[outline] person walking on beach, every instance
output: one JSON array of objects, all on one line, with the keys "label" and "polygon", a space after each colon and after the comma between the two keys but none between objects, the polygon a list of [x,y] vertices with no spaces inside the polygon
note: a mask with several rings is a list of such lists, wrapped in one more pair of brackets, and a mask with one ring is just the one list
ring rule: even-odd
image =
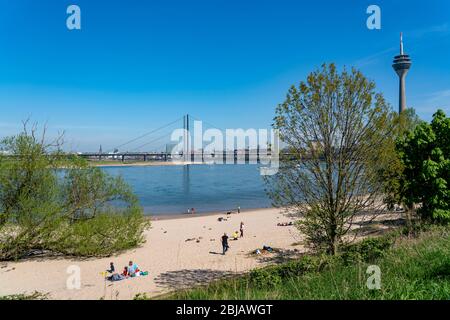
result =
[{"label": "person walking on beach", "polygon": [[244,224],[242,221],[240,224],[240,238],[243,238],[244,236]]},{"label": "person walking on beach", "polygon": [[228,252],[229,247],[228,242],[228,237],[226,233],[224,233],[224,235],[222,237],[222,244],[223,250],[223,254],[224,256],[227,250]]},{"label": "person walking on beach", "polygon": [[190,209],[188,208],[187,210],[187,214],[190,214]]},{"label": "person walking on beach", "polygon": [[240,206],[238,206],[237,208],[237,212],[239,215],[240,211]]},{"label": "person walking on beach", "polygon": [[191,208],[191,213],[194,214],[195,214],[195,208]]}]

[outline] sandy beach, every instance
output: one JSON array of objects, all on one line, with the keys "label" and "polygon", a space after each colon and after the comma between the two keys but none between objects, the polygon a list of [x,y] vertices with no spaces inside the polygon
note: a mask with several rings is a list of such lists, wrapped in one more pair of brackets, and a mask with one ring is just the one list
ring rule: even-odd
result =
[{"label": "sandy beach", "polygon": [[[178,288],[196,285],[212,280],[244,272],[272,261],[277,258],[276,254],[260,256],[250,255],[250,252],[265,245],[286,250],[301,252],[303,248],[295,243],[301,240],[299,234],[294,226],[279,227],[277,223],[291,221],[277,209],[244,210],[239,214],[225,215],[227,214],[202,215],[185,218],[163,219],[152,221],[152,227],[145,232],[146,243],[139,248],[125,252],[113,257],[89,259],[50,258],[44,257],[15,262],[0,262],[0,296],[13,294],[38,292],[47,293],[49,299],[132,299],[137,293],[145,293],[150,297]],[[141,270],[148,271],[149,275],[116,282],[107,282],[100,273],[108,268],[110,262],[114,262],[116,269],[121,271],[130,259],[138,264]],[[225,231],[230,235],[238,229],[241,221],[245,223],[245,237],[236,241],[229,241],[230,251],[223,257],[220,238]],[[71,266],[78,266],[81,273],[81,289],[67,289],[67,279],[72,275],[68,273]],[[227,221],[218,221],[219,217],[227,218]]]}]

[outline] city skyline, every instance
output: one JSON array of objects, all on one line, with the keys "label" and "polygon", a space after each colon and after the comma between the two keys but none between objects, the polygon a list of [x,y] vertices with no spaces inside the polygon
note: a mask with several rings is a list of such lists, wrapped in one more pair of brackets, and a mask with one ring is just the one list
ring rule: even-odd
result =
[{"label": "city skyline", "polygon": [[[97,151],[100,145],[106,150],[188,113],[222,128],[267,128],[271,123],[276,105],[284,100],[287,90],[325,62],[335,62],[339,68],[355,66],[377,84],[377,91],[382,92],[395,111],[398,103],[398,78],[392,70],[392,56],[398,52],[398,33],[403,30],[409,54],[414,57],[414,69],[408,77],[408,107],[414,108],[422,119],[429,120],[436,109],[450,110],[450,65],[450,26],[447,15],[450,5],[447,1],[434,1],[424,9],[417,0],[406,5],[380,0],[382,22],[380,30],[368,30],[366,24],[368,3],[357,2],[342,4],[326,1],[315,4],[285,1],[275,7],[268,1],[250,1],[243,3],[228,1],[185,3],[176,1],[172,4],[136,2],[124,8],[119,1],[98,2],[76,1],[82,11],[82,30],[68,31],[65,25],[67,1],[56,4],[50,1],[10,3],[0,0],[0,41],[3,49],[0,53],[0,107],[3,113],[0,122],[0,136],[15,134],[21,127],[20,121],[28,118],[49,125],[49,135],[65,129],[68,148],[81,151]],[[170,9],[177,6],[176,13]]]}]

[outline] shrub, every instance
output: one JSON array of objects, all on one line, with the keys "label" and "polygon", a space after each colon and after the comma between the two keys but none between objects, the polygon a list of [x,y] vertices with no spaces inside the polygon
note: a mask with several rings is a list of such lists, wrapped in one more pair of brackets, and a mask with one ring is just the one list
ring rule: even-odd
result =
[{"label": "shrub", "polygon": [[59,140],[46,144],[44,137],[37,139],[34,127],[30,134],[25,127],[24,132],[16,136],[7,138],[0,142],[0,147],[9,156],[0,156],[0,230],[0,260],[18,259],[36,250],[81,256],[104,256],[122,250],[134,247],[143,242],[143,231],[148,225],[136,198],[131,189],[122,179],[109,176],[99,168],[90,168],[84,160],[61,152]]},{"label": "shrub", "polygon": [[261,269],[255,269],[251,271],[249,275],[250,283],[255,286],[260,288],[275,287],[281,284],[282,280],[276,269],[277,268],[265,268]]},{"label": "shrub", "polygon": [[377,259],[383,257],[389,248],[393,245],[394,241],[394,235],[387,235],[378,237],[365,239],[360,242],[349,245],[345,247],[341,255],[341,256],[346,263],[359,262],[373,262]]},{"label": "shrub", "polygon": [[308,272],[316,272],[321,270],[326,263],[328,259],[323,259],[319,256],[310,256],[306,255],[299,259],[291,261],[280,265],[276,267],[277,272],[280,277],[285,278],[302,275]]}]

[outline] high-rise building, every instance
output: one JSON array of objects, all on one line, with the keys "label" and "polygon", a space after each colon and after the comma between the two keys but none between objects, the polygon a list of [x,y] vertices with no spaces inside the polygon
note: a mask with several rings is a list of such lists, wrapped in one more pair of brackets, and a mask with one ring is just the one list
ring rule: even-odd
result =
[{"label": "high-rise building", "polygon": [[397,74],[399,78],[399,113],[407,109],[406,100],[406,96],[405,79],[408,72],[412,64],[410,57],[404,53],[403,41],[402,32],[400,35],[400,54],[394,57],[393,67]]}]

